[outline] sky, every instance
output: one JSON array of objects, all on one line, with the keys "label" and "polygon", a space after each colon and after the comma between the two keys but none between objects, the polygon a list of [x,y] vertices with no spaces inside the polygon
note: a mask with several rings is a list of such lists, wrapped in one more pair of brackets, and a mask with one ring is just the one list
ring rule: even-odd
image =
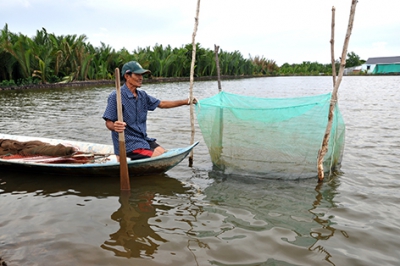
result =
[{"label": "sky", "polygon": [[[195,40],[202,48],[214,50],[214,45],[218,45],[221,50],[228,52],[238,51],[246,58],[258,56],[274,61],[279,65],[286,63],[300,63],[307,61],[326,64],[331,62],[331,35],[332,7],[335,7],[335,60],[341,56],[349,19],[351,0],[200,0],[198,25]],[[87,35],[87,42],[98,48],[102,43],[113,48],[117,51],[125,47],[130,53],[139,48],[153,47],[157,44],[174,48],[179,48],[192,42],[198,0],[149,0],[143,1],[111,0],[0,0],[0,26],[2,30],[7,23],[9,31],[26,35],[30,37],[36,36],[36,31],[45,28],[48,33],[53,33],[58,36],[65,35]],[[400,17],[398,13],[400,0],[359,0],[356,9],[354,24],[347,52],[353,52],[365,60],[371,57],[400,56]]]}]

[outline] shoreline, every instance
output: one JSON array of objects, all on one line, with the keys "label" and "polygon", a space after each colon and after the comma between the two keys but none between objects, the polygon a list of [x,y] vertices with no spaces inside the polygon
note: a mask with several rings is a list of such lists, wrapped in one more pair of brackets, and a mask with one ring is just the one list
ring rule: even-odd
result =
[{"label": "shoreline", "polygon": [[[115,80],[91,80],[89,81],[76,81],[65,83],[58,83],[36,84],[26,85],[22,86],[0,87],[0,91],[14,90],[37,89],[65,88],[70,87],[83,87],[110,86],[115,87]],[[151,77],[153,78],[144,79],[143,84],[171,83],[174,82],[189,82],[191,78],[187,77],[177,77],[173,78],[155,77]],[[232,76],[225,75],[221,77],[221,81],[225,80],[242,79],[255,78],[278,77],[308,76],[314,76],[312,75],[264,75],[256,76],[252,75]],[[195,77],[193,81],[217,81],[219,77],[215,76],[208,76],[204,77]],[[372,75],[343,75],[346,76],[361,76],[365,77],[374,76],[399,76],[399,74],[376,74]]]},{"label": "shoreline", "polygon": [[[0,87],[0,91],[13,90],[39,89],[63,88],[70,87],[84,87],[107,86],[115,86],[115,80],[94,80],[92,81],[75,81],[67,83],[56,83],[38,84],[26,85],[22,86]],[[156,78],[152,78],[143,80],[143,84],[171,83],[174,82],[190,82],[190,77],[168,78]],[[267,77],[273,77],[271,76],[221,76],[221,80],[240,79],[250,78]],[[218,76],[208,76],[206,77],[202,77],[194,78],[194,81],[207,81],[218,80]]]}]

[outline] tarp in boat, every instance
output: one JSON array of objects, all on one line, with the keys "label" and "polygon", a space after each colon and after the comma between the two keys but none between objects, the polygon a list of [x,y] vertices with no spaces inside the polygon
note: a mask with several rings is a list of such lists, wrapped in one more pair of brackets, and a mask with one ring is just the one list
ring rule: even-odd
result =
[{"label": "tarp in boat", "polygon": [[[225,92],[221,92],[212,97],[200,100],[196,106],[196,116],[205,142],[208,148],[213,165],[228,174],[255,175],[270,178],[280,178],[293,179],[317,176],[317,157],[327,126],[331,93],[313,96],[293,98],[262,98],[239,95]],[[329,141],[328,151],[324,158],[324,171],[339,169],[344,148],[345,130],[345,125],[337,105],[334,112],[334,118]]]},{"label": "tarp in boat", "polygon": [[387,74],[400,73],[400,64],[377,64],[374,69],[372,73],[375,74]]}]

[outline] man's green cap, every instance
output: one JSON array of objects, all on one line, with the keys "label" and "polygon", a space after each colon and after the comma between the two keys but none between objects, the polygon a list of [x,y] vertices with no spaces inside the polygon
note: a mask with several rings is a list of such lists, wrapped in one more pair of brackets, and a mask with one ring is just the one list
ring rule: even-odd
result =
[{"label": "man's green cap", "polygon": [[122,68],[121,75],[123,76],[128,73],[143,74],[147,74],[152,72],[149,70],[143,69],[141,65],[137,62],[135,61],[131,61],[129,62],[124,64]]}]

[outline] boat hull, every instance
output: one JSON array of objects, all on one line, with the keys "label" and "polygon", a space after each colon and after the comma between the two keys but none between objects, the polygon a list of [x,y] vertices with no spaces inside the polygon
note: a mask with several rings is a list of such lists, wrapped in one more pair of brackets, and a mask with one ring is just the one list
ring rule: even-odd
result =
[{"label": "boat hull", "polygon": [[[93,162],[87,163],[48,163],[36,162],[31,160],[17,159],[0,159],[0,167],[1,171],[35,172],[36,173],[64,175],[95,176],[120,176],[120,166],[114,154],[112,145],[107,145],[82,142],[33,137],[19,136],[4,134],[0,134],[0,139],[11,139],[19,141],[26,141],[37,140],[54,145],[61,144],[78,148],[80,152],[102,155]],[[157,157],[138,160],[127,160],[129,176],[138,176],[159,174],[166,172],[181,162],[199,142],[197,142],[192,145],[184,148],[171,149],[162,155]]]}]

